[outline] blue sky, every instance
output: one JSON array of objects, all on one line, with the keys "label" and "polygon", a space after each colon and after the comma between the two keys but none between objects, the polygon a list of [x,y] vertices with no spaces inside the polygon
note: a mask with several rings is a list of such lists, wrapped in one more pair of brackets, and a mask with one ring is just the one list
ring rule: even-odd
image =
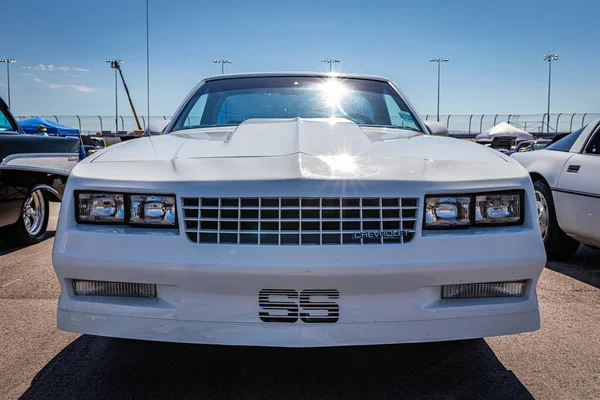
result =
[{"label": "blue sky", "polygon": [[[553,65],[552,112],[598,112],[600,108],[600,31],[598,27],[599,1],[551,1],[404,1],[400,0],[344,1],[246,1],[150,0],[151,115],[171,115],[193,86],[204,77],[220,73],[220,67],[211,62],[217,57],[234,61],[225,68],[229,72],[280,71],[324,71],[328,67],[319,61],[324,58],[340,58],[337,69],[346,72],[382,75],[393,79],[408,96],[421,114],[436,113],[436,66],[428,60],[435,57],[449,58],[450,62],[442,66],[441,114],[500,113],[543,113],[546,107],[548,67],[542,60],[543,54],[558,53],[561,59]],[[0,58],[16,58],[19,62],[11,65],[12,109],[16,115],[114,115],[114,74],[105,61],[110,58],[124,59],[123,71],[139,113],[146,114],[145,0],[63,0],[59,1],[19,0],[2,3],[3,35]],[[6,65],[0,64],[0,92],[6,100]],[[130,116],[124,92],[120,87],[120,112]]]}]

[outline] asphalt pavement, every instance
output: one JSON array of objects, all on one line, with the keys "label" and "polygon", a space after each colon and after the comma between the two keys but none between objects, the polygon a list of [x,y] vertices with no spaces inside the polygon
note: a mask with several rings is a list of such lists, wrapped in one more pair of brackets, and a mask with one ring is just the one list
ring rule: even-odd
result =
[{"label": "asphalt pavement", "polygon": [[160,399],[164,398],[191,399],[372,399],[432,398],[447,399],[600,399],[600,251],[582,247],[569,263],[550,263],[544,271],[538,288],[543,326],[538,332],[485,339],[440,343],[319,349],[285,349],[188,345],[113,339],[68,333],[55,329],[56,308],[59,286],[51,264],[51,251],[58,207],[53,203],[48,239],[34,246],[23,248],[4,248],[0,243],[0,399]]}]

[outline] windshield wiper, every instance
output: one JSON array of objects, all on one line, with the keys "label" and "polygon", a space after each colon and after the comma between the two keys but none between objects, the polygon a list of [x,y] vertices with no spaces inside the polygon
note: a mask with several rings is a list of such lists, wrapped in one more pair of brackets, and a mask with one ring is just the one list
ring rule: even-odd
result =
[{"label": "windshield wiper", "polygon": [[171,133],[193,130],[198,130],[210,128],[228,127],[232,127],[240,125],[237,123],[233,123],[231,124],[217,124],[209,125],[195,126],[183,128],[179,128],[175,130],[172,130]]},{"label": "windshield wiper", "polygon": [[391,125],[386,125],[366,124],[357,124],[360,126],[370,128],[368,127],[377,128],[388,128],[402,130],[414,131],[415,132],[423,133],[423,131],[416,128],[410,127],[403,127]]}]

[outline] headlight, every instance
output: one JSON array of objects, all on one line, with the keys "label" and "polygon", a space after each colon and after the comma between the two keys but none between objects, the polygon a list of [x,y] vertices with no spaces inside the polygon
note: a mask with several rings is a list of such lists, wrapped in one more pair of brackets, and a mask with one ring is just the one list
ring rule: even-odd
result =
[{"label": "headlight", "polygon": [[76,203],[76,221],[80,223],[101,224],[119,224],[137,226],[167,227],[172,228],[177,226],[176,209],[176,199],[174,195],[137,195],[122,193],[92,192],[85,191],[79,192],[75,191]]},{"label": "headlight", "polygon": [[484,193],[459,195],[438,195],[425,197],[425,204],[424,229],[439,229],[466,228],[472,226],[493,226],[522,224],[524,220],[524,191],[509,191],[503,192]]},{"label": "headlight", "polygon": [[455,197],[427,197],[425,202],[426,222],[426,226],[431,228],[440,227],[461,227],[470,225],[470,211],[471,197],[467,196],[459,196]]},{"label": "headlight", "polygon": [[141,195],[130,195],[130,210],[129,223],[136,225],[147,225],[170,226],[176,225],[175,196]]},{"label": "headlight", "polygon": [[486,225],[513,224],[522,222],[522,194],[497,194],[477,195],[475,199],[475,221],[476,225]]},{"label": "headlight", "polygon": [[81,192],[76,194],[77,205],[76,212],[76,218],[77,222],[87,223],[123,223],[125,219],[125,212],[124,194],[112,193],[101,193]]}]

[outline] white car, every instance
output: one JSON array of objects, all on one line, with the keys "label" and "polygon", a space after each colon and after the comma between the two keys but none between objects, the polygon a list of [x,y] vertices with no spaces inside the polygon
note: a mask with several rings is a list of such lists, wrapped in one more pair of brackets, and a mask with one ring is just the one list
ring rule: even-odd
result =
[{"label": "white car", "polygon": [[531,175],[534,185],[542,236],[549,258],[564,259],[576,252],[581,242],[594,247],[600,247],[600,120],[595,120],[584,127],[566,136],[540,151],[513,154],[512,157],[523,165]]},{"label": "white car", "polygon": [[[271,74],[222,75],[204,80],[189,94],[161,135],[130,140],[99,151],[77,165],[70,176],[64,197],[53,250],[53,263],[61,285],[57,327],[63,330],[95,335],[160,341],[217,344],[300,347],[379,344],[454,340],[535,331],[540,325],[536,286],[546,259],[539,228],[533,187],[527,171],[516,161],[481,145],[430,134],[443,132],[436,123],[427,127],[392,81],[376,77],[343,75]],[[105,210],[109,198],[115,210],[113,214],[93,213],[98,206]]]}]

